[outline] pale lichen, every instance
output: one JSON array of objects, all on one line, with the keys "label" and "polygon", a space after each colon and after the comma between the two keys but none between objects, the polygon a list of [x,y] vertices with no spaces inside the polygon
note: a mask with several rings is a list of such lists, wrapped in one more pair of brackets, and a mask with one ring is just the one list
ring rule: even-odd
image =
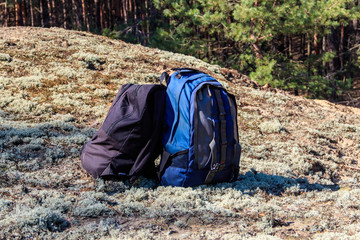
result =
[{"label": "pale lichen", "polygon": [[[226,81],[219,66],[209,64],[192,57],[133,45],[84,32],[68,31],[56,28],[45,29],[31,28],[8,28],[0,33],[0,49],[4,54],[0,63],[0,234],[4,239],[24,238],[45,239],[228,239],[275,239],[279,236],[297,239],[307,238],[322,239],[357,239],[359,230],[356,222],[360,216],[358,183],[360,176],[357,172],[360,146],[360,119],[357,110],[325,102],[319,103],[272,89],[266,90],[256,89],[237,84]],[[192,188],[163,187],[153,180],[141,178],[131,185],[128,181],[114,181],[94,180],[81,169],[80,152],[83,146],[101,126],[117,90],[125,83],[142,84],[155,83],[163,70],[182,66],[198,68],[208,72],[219,80],[225,88],[235,94],[238,105],[239,140],[242,146],[241,171],[236,182],[200,186]]]}]

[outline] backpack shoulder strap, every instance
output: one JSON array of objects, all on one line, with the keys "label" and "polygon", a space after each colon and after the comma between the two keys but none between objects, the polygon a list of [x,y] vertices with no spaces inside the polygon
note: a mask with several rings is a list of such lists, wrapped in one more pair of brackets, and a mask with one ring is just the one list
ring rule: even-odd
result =
[{"label": "backpack shoulder strap", "polygon": [[[211,165],[211,169],[208,174],[205,180],[205,183],[208,184],[213,180],[215,173],[224,169],[225,168],[227,145],[226,119],[225,116],[226,114],[223,101],[221,94],[221,90],[216,88],[217,89],[213,89],[217,103],[219,112],[220,128],[220,138],[221,142],[220,153],[220,162],[216,155],[218,154],[213,154],[212,159]],[[211,148],[216,148],[215,144],[211,145],[210,143],[211,152],[217,152]]]}]

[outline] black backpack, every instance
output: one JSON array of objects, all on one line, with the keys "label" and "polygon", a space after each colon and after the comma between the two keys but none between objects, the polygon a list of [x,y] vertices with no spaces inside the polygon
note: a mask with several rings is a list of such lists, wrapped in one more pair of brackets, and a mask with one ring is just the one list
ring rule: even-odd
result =
[{"label": "black backpack", "polygon": [[155,160],[159,155],[162,149],[161,143],[165,97],[165,86],[156,84],[148,85],[141,85],[125,84],[118,92],[112,104],[105,120],[101,127],[91,140],[85,144],[81,152],[81,162],[84,169],[95,178],[112,178],[129,179],[133,181],[141,175],[150,178],[156,178]]}]

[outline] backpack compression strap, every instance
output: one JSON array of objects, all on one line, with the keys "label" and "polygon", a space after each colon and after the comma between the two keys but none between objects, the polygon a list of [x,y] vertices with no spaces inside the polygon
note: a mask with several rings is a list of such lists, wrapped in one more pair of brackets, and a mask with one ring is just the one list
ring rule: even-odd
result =
[{"label": "backpack compression strap", "polygon": [[[221,96],[221,91],[218,89],[214,89],[215,94],[215,98],[216,98],[219,111],[220,125],[220,135],[221,141],[220,162],[218,161],[217,154],[213,154],[212,156],[211,169],[208,174],[206,178],[204,183],[209,184],[213,179],[216,172],[221,171],[225,168],[226,154],[227,144],[226,125],[226,121],[225,116],[226,114],[222,97]],[[216,153],[215,149],[212,148],[216,148],[216,144],[210,144],[211,151],[212,153]]]},{"label": "backpack compression strap", "polygon": [[168,73],[167,72],[163,72],[160,77],[160,83],[161,85],[164,80],[168,86],[170,78],[170,77]]}]

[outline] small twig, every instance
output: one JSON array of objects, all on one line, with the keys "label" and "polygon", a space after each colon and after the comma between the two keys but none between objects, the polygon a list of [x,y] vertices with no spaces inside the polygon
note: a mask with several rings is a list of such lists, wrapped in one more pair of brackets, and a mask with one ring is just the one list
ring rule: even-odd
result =
[{"label": "small twig", "polygon": [[108,203],[107,206],[116,212],[120,215],[122,215],[122,213],[110,205]]},{"label": "small twig", "polygon": [[360,168],[356,167],[352,167],[350,166],[344,165],[344,167],[349,169],[356,170],[360,171]]}]

